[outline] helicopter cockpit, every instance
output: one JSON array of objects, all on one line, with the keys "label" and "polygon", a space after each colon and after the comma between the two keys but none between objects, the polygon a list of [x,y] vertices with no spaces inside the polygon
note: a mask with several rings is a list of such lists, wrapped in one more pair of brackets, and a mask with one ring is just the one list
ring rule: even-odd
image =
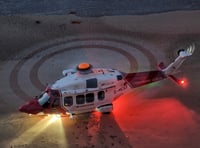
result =
[{"label": "helicopter cockpit", "polygon": [[49,108],[50,107],[54,108],[59,106],[60,104],[60,94],[59,90],[54,90],[50,88],[48,88],[39,96],[38,100],[39,104],[45,108]]}]

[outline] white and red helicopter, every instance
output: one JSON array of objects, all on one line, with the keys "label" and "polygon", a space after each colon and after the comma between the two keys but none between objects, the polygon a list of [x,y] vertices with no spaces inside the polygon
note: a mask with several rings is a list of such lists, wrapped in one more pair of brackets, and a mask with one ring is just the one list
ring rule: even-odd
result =
[{"label": "white and red helicopter", "polygon": [[39,97],[35,97],[20,107],[19,111],[30,114],[36,114],[40,113],[49,114],[68,114],[72,117],[74,114],[78,114],[87,112],[98,111],[105,113],[111,112],[113,110],[113,106],[112,102],[125,93],[131,89],[145,85],[153,82],[162,80],[167,78],[171,79],[179,85],[184,85],[184,81],[178,79],[173,76],[186,58],[187,57],[192,55],[195,49],[194,45],[190,45],[187,49],[182,49],[178,51],[178,57],[169,66],[165,67],[161,64],[159,65],[159,69],[154,71],[131,73],[124,73],[114,69],[97,68],[93,68],[90,64],[86,63],[82,63],[77,66],[77,68],[73,69],[64,70],[63,73],[64,77],[58,80],[52,85],[45,90]]}]

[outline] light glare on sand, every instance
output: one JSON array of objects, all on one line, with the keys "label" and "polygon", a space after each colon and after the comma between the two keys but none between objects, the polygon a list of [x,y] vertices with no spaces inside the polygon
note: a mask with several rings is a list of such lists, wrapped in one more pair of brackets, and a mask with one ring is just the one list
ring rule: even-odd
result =
[{"label": "light glare on sand", "polygon": [[64,140],[62,140],[62,145],[66,146],[67,144],[64,131],[62,124],[61,117],[60,115],[50,115],[45,117],[37,123],[32,127],[31,127],[27,130],[22,133],[18,138],[14,139],[11,143],[11,145],[19,145],[23,144],[28,145],[32,143],[33,141],[49,128],[50,124],[51,125],[58,130],[55,131],[58,133],[55,133],[56,135],[59,134],[59,137]]},{"label": "light glare on sand", "polygon": [[[59,115],[52,115],[51,118],[48,123],[50,124],[57,121],[57,120],[60,120],[61,116]],[[59,122],[60,121],[58,121],[58,122]]]}]

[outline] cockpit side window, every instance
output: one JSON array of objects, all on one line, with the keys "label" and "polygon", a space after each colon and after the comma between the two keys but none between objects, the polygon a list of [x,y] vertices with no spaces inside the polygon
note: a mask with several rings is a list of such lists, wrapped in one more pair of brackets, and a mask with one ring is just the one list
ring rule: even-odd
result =
[{"label": "cockpit side window", "polygon": [[84,104],[85,102],[85,96],[83,95],[77,95],[76,98],[76,104]]},{"label": "cockpit side window", "polygon": [[60,97],[60,95],[58,90],[51,90],[50,93],[52,97],[56,98]]},{"label": "cockpit side window", "polygon": [[58,107],[60,104],[60,100],[58,98],[54,98],[52,104],[53,109],[54,107]]},{"label": "cockpit side window", "polygon": [[68,97],[64,97],[64,106],[72,106],[73,104],[73,97],[71,96],[66,96]]}]

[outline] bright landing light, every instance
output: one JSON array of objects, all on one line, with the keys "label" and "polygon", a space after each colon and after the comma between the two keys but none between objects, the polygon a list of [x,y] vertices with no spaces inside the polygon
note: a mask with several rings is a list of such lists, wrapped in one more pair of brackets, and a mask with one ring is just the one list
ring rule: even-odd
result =
[{"label": "bright landing light", "polygon": [[61,118],[61,115],[57,114],[53,115],[52,114],[50,121],[49,119],[49,123],[52,123],[56,121]]},{"label": "bright landing light", "polygon": [[[29,128],[20,135],[15,139],[12,141],[11,142],[12,145],[19,145],[24,144],[31,145],[32,142],[38,137],[42,135],[46,132],[44,131],[49,131],[49,128],[53,128],[52,127],[56,129],[55,135],[61,139],[63,139],[61,143],[60,144],[65,147],[67,146],[67,141],[65,139],[65,135],[64,130],[62,124],[61,117],[62,116],[54,114],[56,115],[49,115],[45,117],[35,124],[34,125],[34,126]],[[51,129],[50,131],[52,131]]]}]

